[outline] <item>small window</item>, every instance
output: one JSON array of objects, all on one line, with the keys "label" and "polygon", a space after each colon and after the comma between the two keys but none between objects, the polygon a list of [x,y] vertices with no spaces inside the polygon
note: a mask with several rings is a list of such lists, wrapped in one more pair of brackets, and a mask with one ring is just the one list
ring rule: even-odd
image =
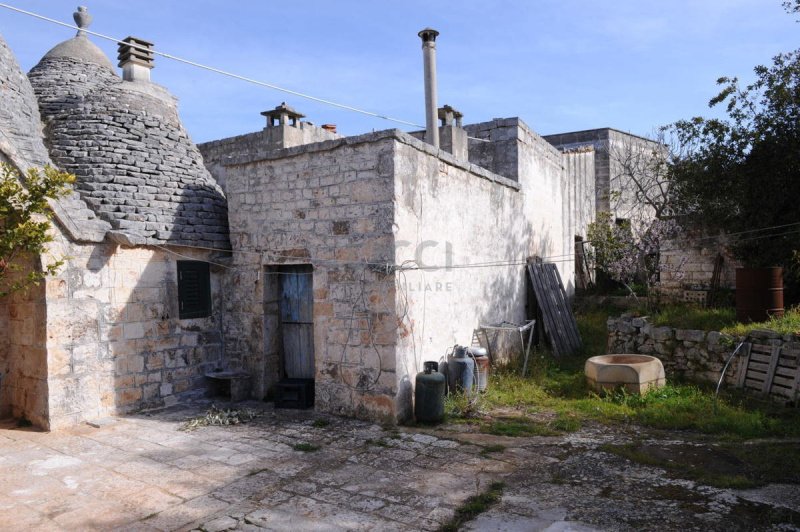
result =
[{"label": "small window", "polygon": [[210,316],[211,310],[209,263],[200,261],[177,261],[178,281],[179,313],[179,319],[201,318]]}]

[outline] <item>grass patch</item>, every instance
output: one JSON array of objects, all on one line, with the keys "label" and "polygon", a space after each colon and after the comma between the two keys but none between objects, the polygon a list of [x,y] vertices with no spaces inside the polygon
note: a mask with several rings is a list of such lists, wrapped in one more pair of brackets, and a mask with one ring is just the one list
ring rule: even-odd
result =
[{"label": "grass patch", "polygon": [[658,467],[667,471],[670,476],[694,481],[719,488],[744,489],[761,486],[771,483],[800,483],[800,449],[795,443],[727,444],[710,446],[684,445],[654,445],[639,443],[622,445],[604,444],[600,449],[638,463]]},{"label": "grass patch", "polygon": [[[800,408],[787,408],[746,396],[737,391],[725,391],[715,403],[713,386],[672,382],[667,386],[639,395],[620,392],[599,396],[587,388],[583,369],[585,358],[606,353],[606,323],[609,316],[617,314],[617,307],[607,305],[579,311],[576,316],[584,344],[580,354],[556,360],[543,351],[535,352],[531,375],[524,377],[510,368],[496,370],[490,376],[490,383],[486,393],[472,396],[454,395],[446,399],[446,410],[449,423],[477,423],[483,432],[506,436],[554,435],[579,429],[587,419],[607,424],[628,423],[665,430],[686,430],[715,436],[721,440],[741,440],[770,437],[800,437]],[[732,315],[732,311],[674,306],[664,308],[658,318],[680,317],[684,320],[678,326],[689,328],[701,327],[715,321],[718,326]],[[556,419],[546,422],[527,419],[524,414],[547,413],[556,415]],[[783,323],[797,323],[800,330],[800,311],[790,310]],[[506,417],[486,423],[488,413],[502,411]],[[509,409],[519,412],[519,416],[508,416]]]},{"label": "grass patch", "polygon": [[763,322],[744,324],[738,323],[727,326],[721,332],[736,336],[743,336],[755,329],[766,329],[774,331],[780,334],[789,334],[800,335],[800,307],[794,307],[787,310],[782,318],[773,318],[767,321]]},{"label": "grass patch", "polygon": [[515,437],[540,436],[555,436],[561,434],[550,428],[544,423],[538,422],[526,417],[502,417],[481,426],[481,432],[498,436]]},{"label": "grass patch", "polygon": [[498,453],[502,453],[507,448],[503,445],[499,444],[490,444],[488,445],[484,445],[482,449],[479,454],[484,457],[488,457],[491,454]]},{"label": "grass patch", "polygon": [[221,409],[213,405],[204,415],[189,419],[180,426],[178,430],[189,432],[203,426],[225,426],[236,425],[250,421],[261,414],[253,410],[245,408],[240,410],[234,409]]},{"label": "grass patch", "polygon": [[326,427],[330,425],[329,421],[325,419],[317,419],[312,422],[312,427],[318,428],[322,428]]},{"label": "grass patch", "polygon": [[473,519],[487,510],[501,499],[505,485],[501,482],[493,482],[485,492],[469,497],[461,506],[456,509],[453,519],[439,528],[439,532],[456,532],[465,523]]},{"label": "grass patch", "polygon": [[295,451],[306,452],[314,452],[319,450],[320,448],[319,446],[309,443],[302,442],[304,443],[298,443],[292,446]]},{"label": "grass patch", "polygon": [[365,443],[368,445],[371,445],[381,447],[390,447],[390,445],[383,439],[374,440],[372,439],[367,439]]},{"label": "grass patch", "polygon": [[715,331],[719,331],[736,324],[735,308],[706,308],[690,305],[664,305],[648,319],[652,324],[658,326],[668,326],[679,329],[685,329]]},{"label": "grass patch", "polygon": [[689,305],[666,305],[649,317],[649,321],[655,326],[668,326],[678,329],[688,329],[712,331],[719,331],[734,336],[744,336],[756,329],[764,329],[774,331],[780,334],[800,334],[800,307],[789,308],[782,317],[754,323],[741,323],[737,322],[734,309],[729,307],[723,308],[706,308]]}]

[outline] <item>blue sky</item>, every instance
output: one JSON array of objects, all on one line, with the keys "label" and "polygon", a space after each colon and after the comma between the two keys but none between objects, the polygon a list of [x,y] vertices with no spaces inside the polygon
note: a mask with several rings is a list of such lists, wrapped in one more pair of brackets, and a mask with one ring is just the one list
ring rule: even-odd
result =
[{"label": "blue sky", "polygon": [[[158,50],[278,85],[421,124],[424,120],[421,47],[417,32],[428,25],[441,31],[437,44],[440,105],[447,103],[464,112],[466,123],[518,115],[541,135],[608,126],[646,136],[659,125],[696,115],[711,115],[706,103],[716,92],[715,80],[724,74],[752,80],[752,66],[768,63],[773,55],[796,48],[800,25],[780,7],[780,0],[616,0],[610,3],[585,0],[382,1],[314,0],[299,1],[245,0],[230,2],[203,0],[84,0],[94,18],[91,30],[121,38],[131,35],[155,42]],[[334,123],[347,135],[401,126],[265,89],[158,57],[152,79],[179,97],[182,120],[195,141],[200,142],[258,130],[265,124],[259,113],[285,100],[317,124]],[[0,31],[27,72],[49,48],[73,35],[73,31],[0,8]],[[2,0],[11,5],[70,23],[78,0]],[[92,38],[116,63],[116,44]]]}]

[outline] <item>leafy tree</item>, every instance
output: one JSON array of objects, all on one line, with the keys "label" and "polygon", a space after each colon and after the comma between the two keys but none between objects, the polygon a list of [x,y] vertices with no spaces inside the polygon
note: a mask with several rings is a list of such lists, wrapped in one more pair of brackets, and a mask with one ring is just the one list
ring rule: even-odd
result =
[{"label": "leafy tree", "polygon": [[[671,170],[678,206],[694,223],[729,233],[747,232],[734,241],[732,248],[735,255],[749,266],[782,266],[792,269],[792,258],[799,246],[797,240],[800,222],[797,206],[800,196],[800,50],[775,55],[770,66],[755,66],[756,80],[742,87],[737,78],[722,77],[717,82],[723,89],[710,101],[709,106],[725,105],[726,119],[695,118],[678,122],[671,127],[683,144],[692,148],[685,157],[672,162]],[[800,2],[792,2],[786,6],[790,11],[800,11]],[[793,294],[798,279],[787,279]],[[762,233],[760,228],[776,228]]]},{"label": "leafy tree", "polygon": [[62,197],[70,191],[70,184],[74,182],[74,176],[47,166],[43,172],[33,168],[26,173],[23,182],[22,177],[14,167],[0,162],[0,297],[36,284],[49,275],[53,275],[63,263],[63,259],[26,271],[20,261],[27,257],[40,254],[45,251],[45,245],[53,239],[48,231],[52,214],[47,200]]}]

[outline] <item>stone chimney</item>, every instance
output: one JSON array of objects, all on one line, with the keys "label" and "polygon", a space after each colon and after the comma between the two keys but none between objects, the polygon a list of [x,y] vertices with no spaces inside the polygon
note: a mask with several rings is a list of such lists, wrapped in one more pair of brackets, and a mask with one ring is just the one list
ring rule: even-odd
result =
[{"label": "stone chimney", "polygon": [[274,109],[262,112],[261,115],[266,117],[267,121],[267,128],[272,128],[278,126],[286,126],[291,120],[291,127],[298,127],[300,119],[306,116],[300,113],[299,113],[289,106],[284,101],[282,103],[274,108]]},{"label": "stone chimney", "polygon": [[439,133],[441,145],[441,149],[452,154],[457,158],[464,161],[468,161],[468,136],[466,131],[462,126],[462,122],[463,114],[449,105],[446,105],[438,109],[438,117],[441,121],[441,125],[439,128]]},{"label": "stone chimney", "polygon": [[439,131],[437,125],[437,93],[436,50],[435,41],[440,32],[430,28],[425,28],[417,34],[422,40],[424,68],[425,99],[426,109],[426,128],[425,141],[431,144],[436,148],[439,148]]},{"label": "stone chimney", "polygon": [[340,138],[336,131],[336,126],[329,124],[318,127],[308,122],[301,121],[305,116],[286,104],[285,101],[273,109],[259,113],[266,118],[266,126],[262,132],[263,148],[267,150],[287,148],[316,142],[320,142]]},{"label": "stone chimney", "polygon": [[150,81],[150,71],[154,66],[153,43],[135,37],[129,36],[122,41],[118,46],[118,66],[123,69],[123,79],[126,81]]}]

